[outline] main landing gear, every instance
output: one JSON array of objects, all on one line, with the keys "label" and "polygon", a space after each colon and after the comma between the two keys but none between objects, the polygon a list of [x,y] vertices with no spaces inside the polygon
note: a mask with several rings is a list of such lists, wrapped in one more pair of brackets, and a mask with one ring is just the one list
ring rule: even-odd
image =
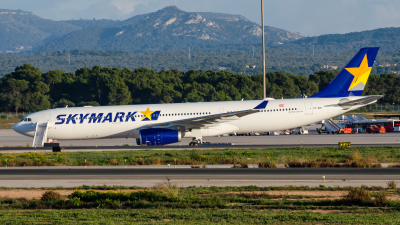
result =
[{"label": "main landing gear", "polygon": [[189,143],[189,146],[201,146],[202,145],[202,141],[203,140],[194,138],[193,137],[192,142]]}]

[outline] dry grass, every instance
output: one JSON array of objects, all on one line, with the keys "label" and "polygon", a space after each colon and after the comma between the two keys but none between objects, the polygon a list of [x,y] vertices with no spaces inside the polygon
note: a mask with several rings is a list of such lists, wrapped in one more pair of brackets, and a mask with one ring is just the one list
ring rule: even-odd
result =
[{"label": "dry grass", "polygon": [[156,158],[148,160],[150,161],[149,164],[152,165],[162,165],[162,162],[160,158]]},{"label": "dry grass", "polygon": [[[86,166],[93,166],[93,162],[89,161],[86,161]],[[83,161],[81,164],[81,166],[85,166],[85,162]]]},{"label": "dry grass", "polygon": [[352,188],[346,196],[343,196],[342,201],[348,205],[359,204],[365,201],[370,200],[371,200],[371,197],[368,191],[364,188]]},{"label": "dry grass", "polygon": [[50,190],[43,193],[41,200],[45,201],[52,200],[61,200],[62,198],[61,194],[57,192]]},{"label": "dry grass", "polygon": [[106,164],[109,165],[119,165],[119,162],[115,159],[110,159],[108,163]]},{"label": "dry grass", "polygon": [[11,129],[14,124],[20,121],[20,119],[12,118],[7,119],[9,120],[5,119],[0,119],[0,129]]},{"label": "dry grass", "polygon": [[387,188],[392,189],[396,189],[397,185],[398,184],[394,181],[389,181],[387,184]]},{"label": "dry grass", "polygon": [[167,179],[168,181],[166,182],[158,183],[152,188],[163,193],[168,199],[172,199],[173,198],[178,197],[179,193],[179,187],[174,184],[170,183],[169,178]]},{"label": "dry grass", "polygon": [[310,168],[329,167],[340,167],[343,165],[333,160],[328,159],[324,158],[320,158],[316,160],[308,160],[310,161],[303,160],[293,159],[295,160],[290,160],[286,163],[286,167],[306,167]]},{"label": "dry grass", "polygon": [[139,158],[137,162],[139,165],[144,165],[144,159],[143,158]]},{"label": "dry grass", "polygon": [[31,166],[33,165],[32,161],[25,159],[20,159],[17,163],[18,166],[22,167],[27,166]]},{"label": "dry grass", "polygon": [[272,162],[259,162],[258,165],[259,168],[276,168],[276,164]]},{"label": "dry grass", "polygon": [[321,168],[330,167],[347,167],[370,168],[381,168],[382,166],[374,156],[362,157],[362,155],[357,151],[353,152],[347,156],[344,163],[340,163],[334,160],[329,159],[325,158],[320,158],[316,160],[293,159],[287,161],[285,165],[287,167],[301,167],[316,168],[323,167]]},{"label": "dry grass", "polygon": [[357,161],[361,159],[362,158],[361,154],[357,151],[355,151],[353,152],[347,156],[347,160],[352,161]]},{"label": "dry grass", "polygon": [[374,200],[374,205],[378,207],[384,207],[386,205],[387,199],[386,193],[377,193]]}]

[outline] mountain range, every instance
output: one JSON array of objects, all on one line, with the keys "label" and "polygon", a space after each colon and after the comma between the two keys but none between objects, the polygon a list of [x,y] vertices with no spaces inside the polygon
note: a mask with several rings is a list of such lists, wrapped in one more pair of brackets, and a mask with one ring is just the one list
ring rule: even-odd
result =
[{"label": "mountain range", "polygon": [[[60,51],[67,49],[119,50],[138,52],[173,50],[181,50],[190,47],[198,50],[211,49],[215,46],[228,45],[255,45],[259,44],[262,32],[261,27],[242,16],[217,13],[191,13],[183,11],[174,6],[170,6],[156,12],[135,16],[124,21],[102,20],[82,20],[54,21],[38,17],[32,13],[18,10],[0,10],[0,29],[0,35],[5,41],[0,44],[1,53],[27,51],[36,52],[41,51],[45,52]],[[305,35],[266,26],[266,43],[270,45],[288,42],[305,37]]]},{"label": "mountain range", "polygon": [[[38,17],[32,13],[19,10],[0,10],[0,53],[27,53],[50,52],[79,49],[90,50],[116,50],[140,53],[168,51],[188,51],[189,46],[192,51],[205,52],[243,51],[250,52],[255,47],[256,52],[260,52],[262,31],[260,26],[239,15],[202,12],[184,12],[173,5],[152,13],[139,15],[123,21],[102,19],[55,21]],[[266,44],[268,48],[284,48],[291,51],[310,52],[314,49],[316,51],[353,51],[365,46],[379,46],[383,50],[391,51],[400,49],[400,28],[382,28],[374,30],[341,34],[330,34],[313,37],[306,37],[303,33],[292,32],[269,26],[265,26]]]}]

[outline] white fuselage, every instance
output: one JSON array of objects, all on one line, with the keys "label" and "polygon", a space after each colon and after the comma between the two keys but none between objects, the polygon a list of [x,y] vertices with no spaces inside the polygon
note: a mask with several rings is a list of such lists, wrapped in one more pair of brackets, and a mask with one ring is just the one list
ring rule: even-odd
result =
[{"label": "white fuselage", "polygon": [[[133,131],[152,124],[165,123],[181,120],[237,111],[253,109],[264,100],[217,102],[161,104],[141,105],[113,106],[91,107],[67,108],[52,109],[34,113],[28,116],[32,120],[28,122],[21,121],[12,128],[22,134],[33,137],[35,132],[35,124],[39,123],[48,122],[48,129],[47,138],[57,140],[88,139],[111,138],[137,138]],[[351,110],[361,107],[360,106],[344,109],[337,104],[342,98],[269,99],[265,99],[269,101],[267,106],[259,112],[245,116],[235,120],[212,125],[204,126],[201,130],[203,137],[220,135],[230,133],[242,133],[275,131],[288,129],[302,126],[336,116]],[[150,111],[156,111],[160,116],[147,121],[143,121],[143,113],[149,108]],[[181,137],[192,137],[191,131],[183,131]],[[95,122],[89,118],[94,114],[102,116]],[[355,100],[361,97],[346,97],[346,99]],[[134,117],[127,117],[127,115],[134,115]]]}]

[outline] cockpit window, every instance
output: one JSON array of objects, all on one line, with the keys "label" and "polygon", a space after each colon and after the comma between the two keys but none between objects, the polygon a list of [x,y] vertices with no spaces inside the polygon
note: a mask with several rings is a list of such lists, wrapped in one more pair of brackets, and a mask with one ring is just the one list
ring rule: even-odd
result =
[{"label": "cockpit window", "polygon": [[25,122],[30,122],[33,120],[30,118],[25,118],[27,117],[23,118],[20,122],[24,121]]}]

